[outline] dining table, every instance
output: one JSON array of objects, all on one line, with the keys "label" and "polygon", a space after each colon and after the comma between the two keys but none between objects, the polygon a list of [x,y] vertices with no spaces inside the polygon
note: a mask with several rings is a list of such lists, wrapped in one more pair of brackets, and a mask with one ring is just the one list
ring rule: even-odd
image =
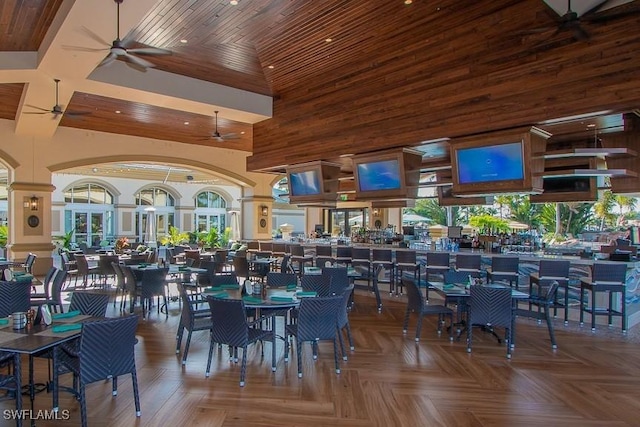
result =
[{"label": "dining table", "polygon": [[[35,383],[33,364],[36,355],[51,351],[52,363],[54,373],[57,365],[56,352],[51,350],[60,345],[71,341],[79,337],[82,329],[82,323],[89,320],[97,320],[98,318],[91,316],[85,315],[75,312],[53,314],[51,325],[39,324],[32,325],[28,323],[20,329],[15,329],[11,317],[0,319],[0,351],[29,355],[28,383],[23,386],[29,396],[32,410],[36,393],[46,390],[50,384]],[[56,387],[54,374],[52,386],[54,394],[53,402],[56,402]],[[31,425],[35,425],[35,419],[31,419]],[[58,409],[54,407],[54,412]]]}]

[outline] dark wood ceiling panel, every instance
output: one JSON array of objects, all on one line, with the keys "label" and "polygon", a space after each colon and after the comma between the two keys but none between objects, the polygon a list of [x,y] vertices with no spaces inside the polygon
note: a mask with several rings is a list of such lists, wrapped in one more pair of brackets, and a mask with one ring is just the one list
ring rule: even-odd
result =
[{"label": "dark wood ceiling panel", "polygon": [[0,119],[14,120],[22,95],[24,88],[24,84],[20,83],[13,83],[11,84],[0,84],[0,106]]},{"label": "dark wood ceiling panel", "polygon": [[[282,6],[274,7],[273,2],[255,1],[243,1],[235,7],[226,2],[202,0],[161,0],[146,16],[141,23],[128,34],[127,38],[143,44],[171,49],[174,55],[154,58],[153,61],[157,69],[254,92],[269,95],[273,94],[270,85],[267,81],[255,47],[256,37],[260,36],[266,21],[270,22],[271,18]],[[281,4],[287,2],[274,2]]]},{"label": "dark wood ceiling panel", "polygon": [[76,112],[90,112],[90,114],[78,116],[63,116],[60,123],[62,126],[165,140],[215,147],[248,151],[252,151],[252,126],[248,124],[227,120],[223,117],[218,117],[218,128],[220,135],[235,134],[239,139],[231,139],[224,141],[218,141],[210,137],[215,132],[215,117],[201,115],[154,106],[84,93],[75,92],[67,109]]},{"label": "dark wood ceiling panel", "polygon": [[[282,97],[274,103],[274,118],[254,126],[254,156],[248,160],[250,169],[260,169],[275,165],[323,159],[343,153],[358,153],[387,148],[416,145],[421,141],[445,137],[456,137],[501,129],[531,125],[546,119],[609,109],[620,111],[636,108],[640,100],[640,63],[636,53],[640,47],[640,38],[628,28],[639,28],[640,14],[600,24],[585,25],[591,35],[589,42],[577,42],[569,31],[554,35],[553,29],[542,36],[521,36],[522,29],[540,27],[540,15],[546,16],[544,3],[502,0],[477,2],[463,7],[457,2],[444,2],[438,20],[427,2],[415,2],[404,27],[392,18],[378,21],[376,36],[352,49],[354,58],[333,70],[316,73],[320,66],[310,65],[294,79],[280,75],[281,67],[276,66],[273,73],[274,85]],[[287,54],[292,57],[303,56],[302,61],[313,61],[298,50],[294,34]]]},{"label": "dark wood ceiling panel", "polygon": [[0,3],[0,51],[37,51],[63,0],[2,0]]}]

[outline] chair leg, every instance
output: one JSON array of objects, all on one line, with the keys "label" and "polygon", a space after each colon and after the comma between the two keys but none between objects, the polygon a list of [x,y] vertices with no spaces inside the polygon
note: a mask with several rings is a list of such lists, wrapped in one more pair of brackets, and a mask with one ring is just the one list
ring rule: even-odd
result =
[{"label": "chair leg", "polygon": [[117,396],[117,376],[114,376],[112,379],[112,394],[113,396]]},{"label": "chair leg", "polygon": [[350,328],[350,323],[347,321],[346,325],[347,335],[349,342],[351,352],[352,351],[356,350],[355,349],[353,342],[353,340]]},{"label": "chair leg", "polygon": [[205,373],[205,377],[209,377],[210,375],[210,371],[213,354],[214,348],[214,344],[213,337],[211,337],[210,340],[210,345],[208,357],[206,370]]},{"label": "chair leg", "polygon": [[466,325],[467,331],[467,352],[470,353],[471,353],[472,343],[472,330],[473,328],[471,324],[470,323]]},{"label": "chair leg", "polygon": [[579,304],[580,308],[579,319],[579,324],[583,326],[584,320],[584,286],[581,286],[580,291],[580,299]]},{"label": "chair leg", "polygon": [[591,293],[591,304],[592,308],[591,315],[591,330],[595,332],[596,308],[596,292],[594,288]]},{"label": "chair leg", "polygon": [[547,305],[544,310],[550,338],[552,346],[552,349],[557,349],[557,347],[552,321],[549,311],[549,307]]},{"label": "chair leg", "polygon": [[335,368],[336,374],[340,374],[341,372],[340,368],[340,364],[338,356],[338,344],[335,337],[334,338],[333,340],[334,354]]},{"label": "chair leg", "polygon": [[505,336],[507,343],[506,341],[507,353],[507,359],[511,359],[511,348],[512,350],[511,342],[511,338],[512,332],[511,328],[507,328],[505,332],[506,332],[506,336]]},{"label": "chair leg", "polygon": [[405,334],[407,333],[409,320],[411,310],[407,307],[405,314],[403,325],[403,334]]},{"label": "chair leg", "polygon": [[347,361],[347,356],[344,344],[344,341],[340,327],[337,327],[336,329],[336,333],[338,337],[341,351],[342,356],[343,360]]},{"label": "chair leg", "polygon": [[81,413],[81,423],[82,427],[87,427],[87,411],[86,407],[85,390],[85,386],[84,384],[80,384],[79,390]]},{"label": "chair leg", "polygon": [[136,412],[136,416],[139,417],[141,416],[141,408],[140,404],[139,391],[137,377],[137,371],[135,367],[135,365],[132,372],[131,371],[132,379],[132,383],[134,396],[134,400]]},{"label": "chair leg", "polygon": [[187,335],[187,339],[185,345],[185,349],[183,355],[182,361],[182,365],[185,365],[186,363],[187,358],[191,340],[192,332],[193,331],[189,330]]},{"label": "chair leg", "polygon": [[245,383],[246,368],[247,362],[247,345],[246,345],[244,346],[243,347],[243,353],[241,367],[240,383],[240,387],[244,387]]},{"label": "chair leg", "polygon": [[419,342],[420,338],[422,325],[423,315],[424,314],[420,313],[419,312],[418,317],[416,329],[416,333],[415,342]]},{"label": "chair leg", "polygon": [[301,362],[302,354],[302,344],[296,336],[296,345],[297,359],[298,377],[302,379],[302,360]]}]

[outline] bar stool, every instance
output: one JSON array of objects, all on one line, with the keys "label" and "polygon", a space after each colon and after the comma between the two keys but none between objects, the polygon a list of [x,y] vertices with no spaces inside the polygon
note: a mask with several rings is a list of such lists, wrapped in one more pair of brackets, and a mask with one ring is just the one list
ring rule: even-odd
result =
[{"label": "bar stool", "polygon": [[[558,281],[558,289],[564,289],[564,302],[558,302],[557,292],[553,304],[548,308],[554,308],[554,317],[557,312],[557,308],[564,308],[564,323],[568,324],[568,300],[570,261],[556,260],[540,260],[539,269],[538,273],[530,273],[529,294],[532,295],[536,294],[541,295],[544,293],[539,289],[542,287],[549,287],[554,281]],[[533,286],[538,287],[537,292],[533,293]],[[533,305],[529,302],[529,310],[531,311]],[[540,310],[540,306],[537,308]]]},{"label": "bar stool", "polygon": [[311,265],[313,264],[313,257],[306,254],[302,245],[292,245],[289,247],[291,255],[291,263],[293,267],[297,262],[298,266],[298,270],[297,272],[300,277],[304,273],[304,265],[308,263]]},{"label": "bar stool", "polygon": [[[622,332],[627,333],[626,303],[625,299],[626,285],[626,274],[627,266],[623,263],[594,263],[592,267],[592,280],[581,279],[580,300],[580,325],[583,325],[584,312],[591,313],[591,329],[595,332],[595,320],[597,315],[604,315],[608,316],[608,325],[612,326],[613,320],[613,316],[620,316],[622,320]],[[608,308],[598,308],[596,305],[597,292],[608,292]],[[613,293],[620,293],[620,310],[614,309],[613,298]],[[591,295],[590,306],[583,303],[586,291],[591,291]]]},{"label": "bar stool", "polygon": [[333,260],[332,247],[329,245],[316,245],[315,249],[316,251],[316,255],[315,259],[316,267],[323,267],[327,261],[333,263],[334,259]]},{"label": "bar stool", "polygon": [[395,267],[393,259],[393,253],[391,249],[373,249],[372,252],[371,264],[374,269],[378,266],[382,266],[385,270],[389,271],[389,294],[392,295],[394,291],[395,287],[395,282],[394,278],[395,274]]},{"label": "bar stool", "polygon": [[455,259],[455,267],[456,271],[464,273],[474,278],[482,278],[481,259],[481,255],[477,254],[463,254],[457,253]]},{"label": "bar stool", "polygon": [[427,252],[426,257],[426,277],[428,282],[429,274],[441,275],[444,281],[444,273],[450,270],[450,254],[447,252]]},{"label": "bar stool", "polygon": [[[403,283],[402,278],[404,270],[405,271],[413,272],[413,279],[415,284],[420,288],[420,264],[417,263],[416,250],[396,250],[395,254],[396,256],[396,263],[395,265],[398,278],[396,282],[401,294],[403,293]],[[398,294],[396,291],[396,297]]]},{"label": "bar stool", "polygon": [[352,248],[349,246],[339,245],[336,249],[336,257],[335,259],[337,263],[344,264],[348,266],[351,264],[352,256]]},{"label": "bar stool", "polygon": [[486,269],[487,279],[488,284],[497,280],[507,280],[512,288],[515,282],[516,290],[518,286],[519,274],[519,257],[508,257],[494,256],[491,261],[492,265]]},{"label": "bar stool", "polygon": [[351,251],[352,258],[351,259],[351,264],[353,268],[362,267],[366,268],[367,289],[371,286],[372,268],[370,257],[370,249],[366,247],[353,247]]}]

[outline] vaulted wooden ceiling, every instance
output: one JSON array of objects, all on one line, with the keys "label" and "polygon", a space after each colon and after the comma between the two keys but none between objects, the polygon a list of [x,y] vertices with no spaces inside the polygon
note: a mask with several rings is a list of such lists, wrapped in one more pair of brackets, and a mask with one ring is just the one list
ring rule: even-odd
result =
[{"label": "vaulted wooden ceiling", "polygon": [[[598,111],[618,113],[635,110],[640,104],[640,30],[640,1],[586,0],[573,6],[580,15],[602,4],[600,9],[584,16],[581,25],[589,34],[589,40],[576,40],[572,28],[555,32],[565,0],[483,0],[469,3],[455,0],[374,0],[359,2],[343,0],[295,0],[287,1],[241,0],[234,6],[227,0],[125,0],[120,8],[126,42],[172,50],[172,56],[145,57],[157,66],[147,73],[147,80],[175,81],[175,87],[150,102],[141,93],[158,94],[124,74],[128,68],[93,69],[108,52],[91,52],[86,49],[107,48],[115,36],[115,5],[108,0],[89,0],[93,12],[77,17],[62,0],[5,0],[0,3],[0,52],[50,51],[87,68],[89,74],[80,79],[69,70],[43,69],[41,73],[62,79],[61,87],[67,92],[66,111],[92,112],[81,116],[63,115],[58,125],[251,151],[248,169],[281,171],[284,165],[404,146],[416,146],[433,139],[449,138],[535,124],[550,119]],[[0,60],[0,118],[20,120],[29,109],[23,96],[27,81],[20,81],[11,70],[3,70]],[[184,86],[182,76],[197,82],[236,89],[232,101],[205,101],[179,93]],[[243,99],[244,92],[274,97],[272,117],[252,110],[252,99]],[[220,110],[219,132],[237,134],[240,139],[221,142],[206,139],[215,131],[214,110]],[[71,37],[55,39],[56,17],[68,24]],[[36,106],[47,108],[54,104],[52,85]],[[559,133],[585,132],[585,123],[581,122]],[[616,19],[589,22],[587,17],[616,15]]]}]

